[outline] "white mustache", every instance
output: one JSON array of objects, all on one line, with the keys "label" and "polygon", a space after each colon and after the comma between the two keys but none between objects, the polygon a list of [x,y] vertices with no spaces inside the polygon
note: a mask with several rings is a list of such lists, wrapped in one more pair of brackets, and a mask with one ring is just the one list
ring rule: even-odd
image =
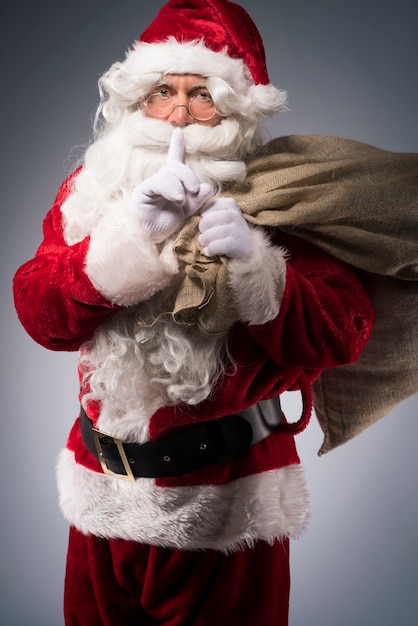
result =
[{"label": "white mustache", "polygon": [[[222,120],[217,126],[206,126],[195,123],[184,127],[185,154],[227,159],[236,158],[242,139],[240,123],[233,117]],[[154,149],[159,152],[168,150],[174,127],[165,121],[146,117],[141,109],[127,115],[122,122],[125,138],[128,143],[136,147],[142,147]]]}]

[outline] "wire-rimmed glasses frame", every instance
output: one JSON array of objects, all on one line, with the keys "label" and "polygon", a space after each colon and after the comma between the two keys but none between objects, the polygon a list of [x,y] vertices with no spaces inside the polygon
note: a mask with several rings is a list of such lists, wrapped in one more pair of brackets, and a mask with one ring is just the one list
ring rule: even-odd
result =
[{"label": "wire-rimmed glasses frame", "polygon": [[210,110],[210,115],[204,117],[193,112],[193,106],[198,103],[197,96],[192,96],[187,104],[176,104],[174,97],[169,99],[166,103],[165,111],[157,114],[158,107],[153,107],[152,103],[152,99],[159,95],[159,92],[155,92],[148,95],[143,101],[143,106],[150,115],[154,117],[163,119],[169,117],[173,112],[175,108],[182,107],[186,108],[190,116],[197,121],[204,122],[212,120],[216,115],[220,115],[216,108],[215,104],[211,102],[212,106],[208,108],[208,113]]}]

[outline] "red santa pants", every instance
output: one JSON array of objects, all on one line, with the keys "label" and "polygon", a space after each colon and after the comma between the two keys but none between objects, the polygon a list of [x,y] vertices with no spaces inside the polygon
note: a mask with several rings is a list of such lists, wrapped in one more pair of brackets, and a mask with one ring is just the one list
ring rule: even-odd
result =
[{"label": "red santa pants", "polygon": [[123,540],[106,540],[84,535],[71,527],[67,560],[64,611],[67,626],[216,626],[288,626],[289,579],[289,540],[277,541],[271,546],[264,542],[258,542],[254,548],[242,550],[227,555],[213,550],[197,551],[170,550]]}]

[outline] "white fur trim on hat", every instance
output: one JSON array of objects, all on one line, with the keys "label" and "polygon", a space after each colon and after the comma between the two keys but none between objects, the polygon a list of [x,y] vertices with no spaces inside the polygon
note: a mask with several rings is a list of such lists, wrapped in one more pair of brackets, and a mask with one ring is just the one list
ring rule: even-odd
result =
[{"label": "white fur trim on hat", "polygon": [[253,82],[248,69],[242,60],[229,57],[226,51],[215,52],[205,46],[202,40],[179,43],[173,36],[164,42],[153,43],[137,42],[132,50],[128,52],[125,64],[128,71],[143,74],[154,72],[160,72],[164,74],[194,74],[204,76],[218,76],[230,83],[238,83],[243,80]]}]

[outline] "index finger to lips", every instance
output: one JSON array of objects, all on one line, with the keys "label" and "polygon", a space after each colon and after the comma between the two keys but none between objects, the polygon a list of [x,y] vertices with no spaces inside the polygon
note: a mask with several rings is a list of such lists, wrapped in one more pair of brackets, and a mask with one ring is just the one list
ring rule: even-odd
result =
[{"label": "index finger to lips", "polygon": [[168,163],[171,163],[175,161],[182,163],[184,163],[184,136],[182,128],[176,128],[173,133],[170,142],[168,153]]}]

